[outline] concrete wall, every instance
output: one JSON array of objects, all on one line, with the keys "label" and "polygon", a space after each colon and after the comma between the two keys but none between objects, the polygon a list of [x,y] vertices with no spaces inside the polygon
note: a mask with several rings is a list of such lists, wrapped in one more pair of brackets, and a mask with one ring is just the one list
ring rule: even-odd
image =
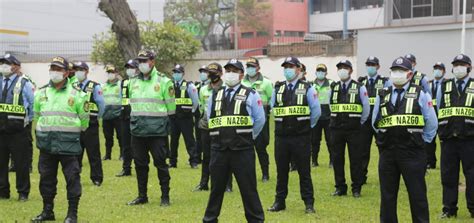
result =
[{"label": "concrete wall", "polygon": [[[330,78],[337,79],[336,70],[335,66],[341,59],[349,59],[353,64],[357,63],[355,57],[305,57],[299,58],[307,67],[308,74],[306,78],[315,79],[315,69],[317,64],[322,63],[327,64]],[[42,86],[48,83],[49,79],[48,72],[49,68],[48,63],[23,63],[22,68],[23,72],[31,77],[38,87]],[[284,79],[281,64],[285,58],[276,58],[260,57],[261,71],[262,73],[274,82]],[[199,76],[198,69],[203,65],[209,64],[213,62],[217,62],[223,65],[227,64],[227,60],[219,60],[215,61],[203,60],[195,60],[185,63],[186,74],[185,77],[188,80],[198,80]],[[103,65],[95,65],[89,62],[90,69],[89,78],[103,84],[106,80],[106,74]],[[355,73],[357,73],[355,69]]]},{"label": "concrete wall", "polygon": [[[448,74],[451,69],[451,61],[456,55],[460,53],[461,31],[461,23],[455,24],[415,26],[392,28],[384,28],[359,30],[357,41],[357,55],[358,61],[357,66],[361,71],[365,70],[365,59],[370,56],[377,56],[381,62],[381,73],[388,74],[388,69],[395,58],[412,52],[416,57],[418,63],[417,70],[427,74],[432,78],[432,66],[439,61],[443,62],[447,66]],[[474,23],[467,23],[466,44],[465,53],[474,59]]]},{"label": "concrete wall", "polygon": [[[361,10],[357,10],[349,11],[348,16],[348,29],[351,30],[379,27],[384,25],[384,11],[383,7],[379,8],[367,9]],[[343,12],[333,12],[335,13],[312,14],[310,16],[310,32],[317,32],[340,31],[343,29]]]}]

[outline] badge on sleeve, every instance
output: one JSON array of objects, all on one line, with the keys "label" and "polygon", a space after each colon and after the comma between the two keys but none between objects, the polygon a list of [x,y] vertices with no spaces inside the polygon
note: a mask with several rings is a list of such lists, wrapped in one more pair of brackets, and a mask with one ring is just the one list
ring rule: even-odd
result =
[{"label": "badge on sleeve", "polygon": [[176,96],[175,95],[175,91],[173,86],[171,86],[168,91],[169,92],[169,96],[172,97]]}]

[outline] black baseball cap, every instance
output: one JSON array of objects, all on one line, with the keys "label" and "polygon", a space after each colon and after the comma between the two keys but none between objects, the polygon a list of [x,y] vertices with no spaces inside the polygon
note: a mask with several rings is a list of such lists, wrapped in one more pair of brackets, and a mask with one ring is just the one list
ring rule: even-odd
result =
[{"label": "black baseball cap", "polygon": [[346,60],[342,60],[335,66],[338,68],[342,65],[344,65],[349,66],[352,70],[352,63],[348,60],[344,59]]},{"label": "black baseball cap", "polygon": [[75,68],[73,69],[79,68],[86,69],[84,70],[89,70],[89,67],[86,62],[82,61],[77,61],[79,62],[75,62],[73,67]]},{"label": "black baseball cap", "polygon": [[471,60],[468,56],[463,54],[460,54],[458,55],[453,59],[452,64],[457,63],[455,62],[460,62],[465,63],[471,65]]},{"label": "black baseball cap", "polygon": [[128,60],[127,63],[123,66],[126,68],[138,68],[138,64],[136,60],[132,59]]},{"label": "black baseball cap", "polygon": [[412,63],[416,63],[416,57],[412,54],[410,53],[405,55],[405,59],[407,59]]},{"label": "black baseball cap", "polygon": [[57,56],[59,57],[54,57],[51,62],[50,65],[51,66],[55,66],[60,67],[66,70],[68,70],[68,61],[63,57]]},{"label": "black baseball cap", "polygon": [[172,71],[175,72],[184,73],[185,71],[183,66],[179,64],[175,65],[175,66]]},{"label": "black baseball cap", "polygon": [[207,72],[208,71],[207,66],[202,66],[197,70],[200,72]]},{"label": "black baseball cap", "polygon": [[255,66],[259,66],[259,60],[253,57],[249,58],[246,62],[246,65]]},{"label": "black baseball cap", "polygon": [[156,56],[154,52],[150,50],[141,50],[138,54],[137,60],[138,59],[143,60],[154,59]]},{"label": "black baseball cap", "polygon": [[114,65],[109,64],[109,66],[108,64],[105,68],[106,72],[116,72],[117,70]]},{"label": "black baseball cap", "polygon": [[367,59],[365,64],[368,65],[372,64],[379,65],[379,59],[377,57],[373,56],[369,56]]},{"label": "black baseball cap", "polygon": [[227,62],[227,63],[224,67],[226,70],[229,67],[233,66],[234,67],[242,71],[242,72],[244,71],[244,67],[242,63],[238,60],[236,59],[232,59]]},{"label": "black baseball cap", "polygon": [[412,70],[412,62],[409,60],[403,57],[398,57],[398,58],[394,60],[391,67],[389,68],[392,69],[397,68],[401,68],[407,70]]},{"label": "black baseball cap", "polygon": [[223,71],[222,66],[218,63],[212,63],[207,66],[207,71],[210,72],[216,72],[218,73]]},{"label": "black baseball cap", "polygon": [[435,63],[436,64],[432,67],[435,68],[440,68],[444,70],[445,70],[445,66],[442,62],[439,62]]},{"label": "black baseball cap", "polygon": [[287,57],[283,63],[281,65],[282,67],[287,64],[296,65],[294,66],[301,67],[301,63],[298,58],[294,57]]},{"label": "black baseball cap", "polygon": [[0,57],[0,61],[5,61],[11,64],[15,64],[16,65],[21,66],[21,63],[17,58],[10,54],[5,54],[4,56]]}]

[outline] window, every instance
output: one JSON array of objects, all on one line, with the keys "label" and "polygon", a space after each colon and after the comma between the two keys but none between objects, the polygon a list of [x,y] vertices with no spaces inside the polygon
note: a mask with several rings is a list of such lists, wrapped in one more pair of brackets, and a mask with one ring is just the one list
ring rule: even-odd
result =
[{"label": "window", "polygon": [[280,30],[277,30],[274,35],[276,37],[281,37],[282,35]]},{"label": "window", "polygon": [[[311,0],[313,4],[313,12],[318,13],[327,13],[343,11],[343,6],[344,0]],[[349,10],[355,10],[364,9],[377,8],[382,6],[384,2],[384,0],[349,0]]]},{"label": "window", "polygon": [[257,37],[264,37],[269,36],[268,32],[264,31],[258,31],[257,33]]},{"label": "window", "polygon": [[393,19],[417,18],[422,17],[442,16],[446,16],[453,15],[453,9],[452,5],[454,0],[393,0]]},{"label": "window", "polygon": [[245,33],[241,33],[241,38],[253,38],[254,37],[254,33],[252,32],[243,32]]},{"label": "window", "polygon": [[453,11],[453,7],[452,0],[433,0],[433,16],[441,16],[452,15]]},{"label": "window", "polygon": [[[466,0],[466,14],[468,14],[472,13],[472,8],[474,7],[473,0]],[[460,2],[460,15],[462,15],[463,11],[463,0],[458,1]]]},{"label": "window", "polygon": [[298,2],[302,3],[305,1],[303,0],[285,0],[288,2]]},{"label": "window", "polygon": [[305,32],[301,31],[284,31],[284,36],[287,37],[304,37]]}]

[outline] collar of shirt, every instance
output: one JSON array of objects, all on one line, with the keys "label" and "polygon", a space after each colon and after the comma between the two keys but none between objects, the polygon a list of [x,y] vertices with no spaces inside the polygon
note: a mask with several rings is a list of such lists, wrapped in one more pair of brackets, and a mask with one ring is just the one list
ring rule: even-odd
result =
[{"label": "collar of shirt", "polygon": [[[410,84],[410,82],[408,82],[403,86],[404,92],[402,93],[405,93],[407,91]],[[392,94],[393,96],[395,91],[396,93],[395,89],[397,89],[396,86],[392,84]]]},{"label": "collar of shirt", "polygon": [[179,85],[177,86],[181,86],[182,82],[184,81],[182,80],[179,81],[174,83],[177,84]]},{"label": "collar of shirt", "polygon": [[371,79],[374,83],[377,78],[378,78],[379,74],[378,73],[372,77],[369,77],[369,83],[370,81]]},{"label": "collar of shirt", "polygon": [[[467,84],[468,78],[469,80],[469,75],[465,75],[467,76],[462,79],[463,83],[463,85]],[[455,81],[457,85],[457,81],[460,79],[457,79]]]},{"label": "collar of shirt", "polygon": [[286,82],[287,85],[292,84],[293,86],[294,87],[299,79],[298,78],[294,78],[296,79],[292,81],[291,82],[287,81]]},{"label": "collar of shirt", "polygon": [[[17,76],[14,72],[13,74],[8,77],[8,78],[9,80],[9,84],[14,80],[15,80]],[[5,80],[7,77],[3,76],[2,75],[3,81],[4,83],[5,81]]]},{"label": "collar of shirt", "polygon": [[432,81],[436,84],[439,85],[443,82],[444,78],[445,77],[440,78],[439,80],[435,79]]},{"label": "collar of shirt", "polygon": [[348,87],[352,80],[350,77],[347,81],[343,82],[341,80],[342,84],[346,84],[346,89]]},{"label": "collar of shirt", "polygon": [[234,93],[236,89],[237,90],[240,86],[242,84],[237,84],[236,86],[232,87],[225,86],[225,92],[226,90],[226,93],[229,88],[235,90],[233,91]]}]

